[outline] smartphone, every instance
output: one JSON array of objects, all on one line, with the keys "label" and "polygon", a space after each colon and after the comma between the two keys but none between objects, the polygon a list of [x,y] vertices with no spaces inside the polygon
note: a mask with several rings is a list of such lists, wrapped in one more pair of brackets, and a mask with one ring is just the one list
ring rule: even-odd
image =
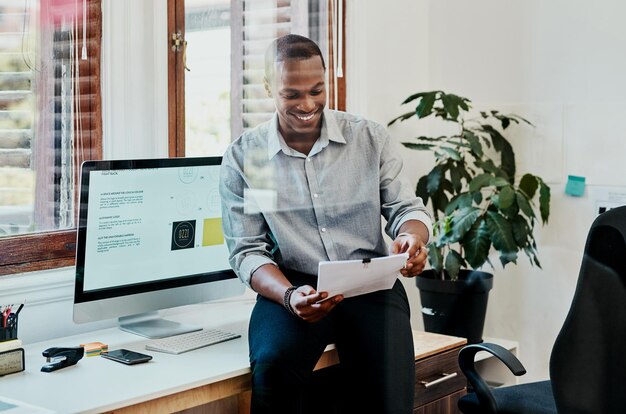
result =
[{"label": "smartphone", "polygon": [[153,356],[125,349],[119,349],[115,350],[101,353],[101,356],[104,358],[110,359],[121,363],[129,365],[141,363],[150,361]]}]

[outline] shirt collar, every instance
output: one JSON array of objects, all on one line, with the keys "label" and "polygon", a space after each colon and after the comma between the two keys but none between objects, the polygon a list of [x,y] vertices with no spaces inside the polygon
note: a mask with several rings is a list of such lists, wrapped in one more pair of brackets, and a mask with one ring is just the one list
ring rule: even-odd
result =
[{"label": "shirt collar", "polygon": [[[342,144],[347,144],[332,110],[325,109],[323,113],[322,126],[320,136],[311,151],[309,155],[313,155],[319,152],[328,145],[330,141]],[[295,151],[288,147],[278,129],[278,115],[276,111],[269,123],[268,136],[268,159],[272,159],[281,150],[288,155],[293,155]]]}]

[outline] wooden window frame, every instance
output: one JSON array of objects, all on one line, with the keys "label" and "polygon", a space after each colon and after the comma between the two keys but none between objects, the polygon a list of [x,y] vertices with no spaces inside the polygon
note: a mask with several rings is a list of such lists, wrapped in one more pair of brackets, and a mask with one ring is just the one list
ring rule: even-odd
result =
[{"label": "wooden window frame", "polygon": [[[184,53],[173,48],[170,43],[168,51],[168,113],[169,127],[168,136],[170,157],[185,157],[185,88]],[[184,14],[184,0],[168,0],[168,36],[171,43],[173,34],[180,33],[183,39],[185,35]],[[342,50],[342,57],[344,76],[337,79],[337,86],[336,91],[333,82],[329,82],[328,102],[332,104],[336,93],[338,105],[335,109],[345,111],[346,107],[345,47]],[[346,0],[328,0],[328,11],[332,10],[332,6],[336,1],[343,10],[340,36],[345,46],[345,33]],[[328,46],[329,56],[328,68],[334,68],[336,56],[332,40],[332,32],[330,29]],[[328,25],[332,24],[332,13],[328,12]]]},{"label": "wooden window frame", "polygon": [[[82,118],[82,129],[78,127],[78,115],[75,120],[75,132],[79,139],[75,140],[75,149],[76,165],[87,159],[102,159],[102,115],[100,81],[100,67],[102,24],[101,0],[88,0],[87,20],[89,29],[87,48],[88,60],[78,60],[79,72],[91,80],[87,82],[81,82],[81,96],[85,98],[81,100],[80,105],[82,114],[96,114]],[[76,228],[72,229],[13,236],[0,238],[0,276],[5,275],[74,265],[75,261],[76,239]],[[78,40],[78,51],[83,47],[82,38]],[[75,171],[75,182],[79,183],[79,171]],[[78,184],[74,190],[78,195]],[[77,143],[81,144],[80,150]]]}]

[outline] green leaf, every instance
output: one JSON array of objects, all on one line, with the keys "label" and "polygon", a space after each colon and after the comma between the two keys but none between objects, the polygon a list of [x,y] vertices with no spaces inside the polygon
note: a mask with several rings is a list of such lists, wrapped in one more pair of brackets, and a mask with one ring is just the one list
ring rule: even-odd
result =
[{"label": "green leaf", "polygon": [[388,127],[397,121],[404,121],[416,115],[414,110],[401,115],[391,120],[387,125]]},{"label": "green leaf", "polygon": [[402,105],[406,104],[412,101],[425,95],[431,93],[435,93],[433,92],[420,92],[411,95],[402,102]]},{"label": "green leaf", "polygon": [[518,215],[519,215],[519,207],[516,201],[516,197],[514,195],[514,200],[512,204],[510,206],[505,209],[501,210],[501,212],[505,215],[508,220],[510,220]]},{"label": "green leaf", "polygon": [[462,244],[465,250],[465,258],[472,268],[476,269],[483,265],[487,259],[491,245],[489,233],[485,220],[481,218],[481,219],[475,222],[474,224],[465,235]]},{"label": "green leaf", "polygon": [[517,252],[501,252],[500,257],[499,256],[502,266],[505,267],[507,263],[513,262],[511,263],[516,263],[518,256]]},{"label": "green leaf", "polygon": [[431,199],[433,207],[434,212],[440,211],[443,213],[445,209],[449,202],[448,198],[443,191],[437,191],[436,193],[432,194],[431,195]]},{"label": "green leaf", "polygon": [[510,114],[509,117],[519,123],[519,121],[521,121],[529,125],[530,126],[534,126],[531,122],[524,118],[518,115],[512,114]]},{"label": "green leaf", "polygon": [[502,188],[502,189],[499,195],[499,205],[500,209],[505,210],[512,206],[515,200],[516,194],[511,186],[506,186]]},{"label": "green leaf", "polygon": [[435,142],[446,141],[448,137],[445,136],[433,137],[420,136],[415,139],[419,141],[430,142]]},{"label": "green leaf", "polygon": [[425,205],[428,203],[429,197],[429,193],[427,189],[427,186],[428,176],[422,176],[418,181],[415,193],[417,197],[420,197]]},{"label": "green leaf", "polygon": [[509,221],[508,221],[498,213],[491,211],[487,211],[487,227],[489,230],[493,246],[501,253],[516,253],[518,251],[518,247],[513,237],[512,231],[512,227]]},{"label": "green leaf", "polygon": [[509,182],[509,178],[507,173],[503,170],[495,165],[492,160],[488,159],[489,160],[481,161],[476,161],[476,165],[481,168],[487,172],[489,172],[497,176],[505,178],[508,184]]},{"label": "green leaf", "polygon": [[514,179],[516,166],[515,163],[515,157],[513,149],[511,145],[506,138],[499,133],[496,129],[487,124],[482,127],[490,135],[494,147],[501,155],[501,164],[500,168],[506,172],[510,180]]},{"label": "green leaf", "polygon": [[530,227],[529,227],[528,223],[522,216],[518,215],[511,220],[511,224],[514,238],[518,246],[522,247],[526,247],[529,243],[529,237],[532,236]]},{"label": "green leaf", "polygon": [[457,280],[459,273],[461,267],[464,261],[460,254],[454,250],[450,250],[446,256],[445,263],[445,268],[452,280]]},{"label": "green leaf", "polygon": [[430,150],[435,146],[432,144],[416,143],[412,143],[404,142],[402,144],[406,147],[410,149],[417,150]]},{"label": "green leaf", "polygon": [[462,168],[457,164],[452,165],[449,170],[450,172],[450,180],[452,184],[455,193],[460,193],[462,189],[462,177],[460,169]]},{"label": "green leaf", "polygon": [[510,184],[507,180],[501,177],[493,177],[490,182],[490,185],[494,186],[498,188],[499,188],[511,185]]},{"label": "green leaf", "polygon": [[489,186],[491,181],[492,175],[487,173],[484,173],[477,176],[473,179],[471,181],[469,185],[469,190],[472,192],[477,191],[484,187]]},{"label": "green leaf", "polygon": [[468,103],[471,102],[467,99],[453,94],[446,94],[442,92],[441,95],[441,101],[443,106],[445,110],[448,114],[450,119],[457,120],[459,116],[461,110],[468,111],[469,107]]},{"label": "green leaf", "polygon": [[526,173],[521,179],[519,184],[519,188],[526,194],[529,199],[532,199],[535,195],[535,193],[539,185],[539,183],[536,176]]},{"label": "green leaf", "polygon": [[527,197],[526,197],[525,193],[519,192],[517,192],[516,195],[517,203],[519,207],[525,215],[532,218],[536,216],[535,215]]},{"label": "green leaf", "polygon": [[468,130],[463,131],[463,136],[469,143],[472,154],[476,156],[478,158],[482,158],[483,154],[482,146],[478,137],[472,132]]},{"label": "green leaf", "polygon": [[428,256],[431,267],[433,269],[438,273],[441,273],[443,269],[443,260],[441,248],[431,247],[429,249]]},{"label": "green leaf", "polygon": [[446,208],[445,214],[450,216],[454,210],[469,207],[472,205],[472,198],[471,193],[466,192],[457,195],[450,200],[450,202]]},{"label": "green leaf", "polygon": [[548,221],[550,210],[550,188],[541,180],[540,187],[540,210],[542,221],[545,225]]},{"label": "green leaf", "polygon": [[427,177],[427,191],[431,194],[435,193],[439,191],[443,175],[441,167],[437,166],[431,170]]},{"label": "green leaf", "polygon": [[535,265],[540,268],[542,268],[538,258],[537,253],[535,248],[529,246],[529,247],[524,248],[524,250],[526,254],[529,258],[531,262],[531,264]]},{"label": "green leaf", "polygon": [[452,230],[454,234],[454,238],[459,241],[465,234],[473,225],[476,221],[480,215],[481,211],[479,208],[471,207],[465,207],[457,211],[453,216],[452,224],[453,226]]},{"label": "green leaf", "polygon": [[420,119],[426,117],[432,113],[433,106],[435,102],[437,92],[431,92],[427,93],[424,93],[421,99],[419,104],[416,108],[415,112]]},{"label": "green leaf", "polygon": [[472,197],[475,204],[479,205],[482,203],[483,199],[482,193],[479,191],[477,191],[472,193]]},{"label": "green leaf", "polygon": [[440,150],[444,151],[449,157],[450,158],[456,161],[460,161],[461,160],[461,156],[459,152],[456,150],[452,148],[448,147],[442,147],[444,146],[440,147]]}]

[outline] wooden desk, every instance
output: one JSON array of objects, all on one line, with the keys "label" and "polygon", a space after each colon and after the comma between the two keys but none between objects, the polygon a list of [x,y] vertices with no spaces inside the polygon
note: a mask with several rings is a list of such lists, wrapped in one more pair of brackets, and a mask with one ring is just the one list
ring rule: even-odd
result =
[{"label": "wooden desk", "polygon": [[[185,313],[166,315],[168,319],[194,323],[210,328],[216,327],[242,334],[241,338],[179,355],[174,355],[145,351],[145,345],[149,340],[113,328],[69,337],[56,339],[26,346],[26,371],[0,378],[0,396],[45,408],[61,413],[171,413],[205,405],[228,397],[240,399],[240,411],[246,411],[245,399],[250,387],[250,375],[247,340],[247,321],[254,301],[241,302],[193,306]],[[417,378],[416,393],[418,406],[415,413],[444,413],[449,411],[431,411],[433,407],[448,404],[459,393],[464,392],[465,382],[461,374],[427,388],[421,381],[431,382],[455,368],[458,349],[465,343],[465,339],[415,332]],[[101,341],[108,344],[110,349],[125,348],[153,355],[153,360],[145,364],[128,366],[98,357],[85,357],[75,366],[51,373],[43,373],[39,371],[44,362],[41,352],[51,346],[72,346],[91,341]],[[337,356],[333,348],[329,347],[318,364],[319,368],[337,364]],[[206,320],[219,321],[209,326]]]}]

